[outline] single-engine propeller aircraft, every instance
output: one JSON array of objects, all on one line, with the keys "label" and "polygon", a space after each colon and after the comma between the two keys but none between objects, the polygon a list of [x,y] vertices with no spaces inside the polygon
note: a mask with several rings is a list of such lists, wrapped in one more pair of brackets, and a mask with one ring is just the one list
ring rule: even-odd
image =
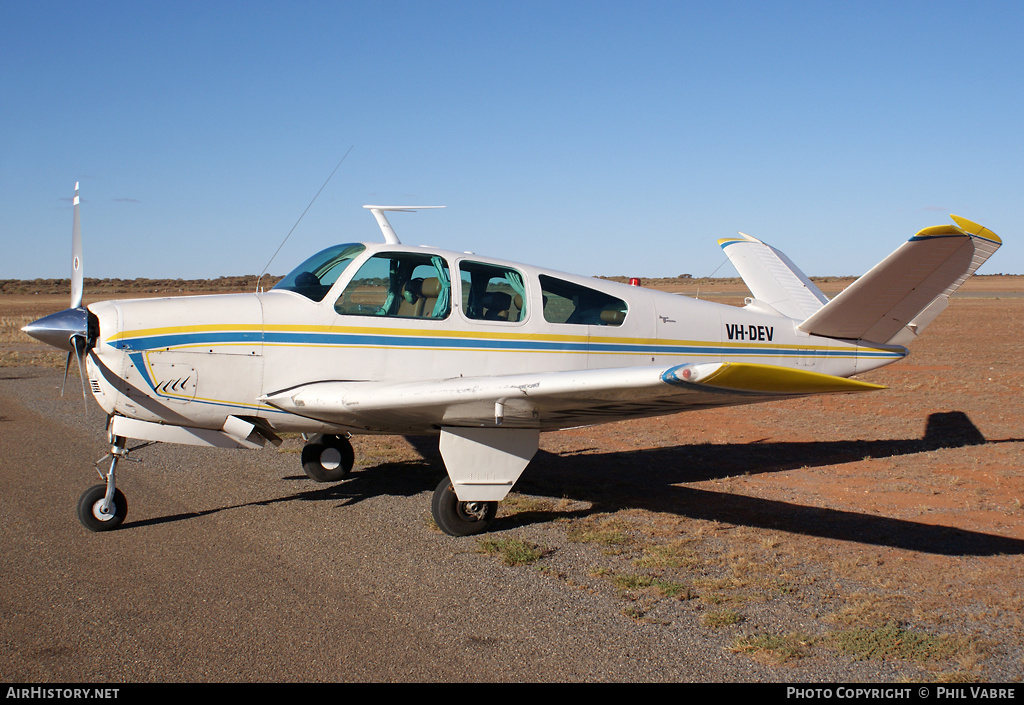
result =
[{"label": "single-engine propeller aircraft", "polygon": [[355,464],[350,434],[436,434],[447,475],[432,495],[432,514],[440,530],[458,536],[482,532],[537,450],[540,432],[676,412],[821,394],[861,392],[883,388],[850,377],[905,358],[908,346],[946,306],[950,295],[1002,244],[996,234],[964,218],[923,230],[830,301],[783,253],[748,235],[718,241],[753,293],[742,308],[472,254],[400,244],[385,214],[417,207],[370,206],[385,241],[333,245],[304,261],[268,292],[113,301],[84,305],[78,188],[75,184],[71,307],[25,326],[26,333],[65,351],[77,360],[82,380],[106,414],[111,460],[99,483],[82,494],[77,515],[89,530],[115,529],[126,518],[127,501],[114,482],[129,439],[255,449],[287,432],[305,434],[301,463],[308,477],[320,482],[340,482]]}]

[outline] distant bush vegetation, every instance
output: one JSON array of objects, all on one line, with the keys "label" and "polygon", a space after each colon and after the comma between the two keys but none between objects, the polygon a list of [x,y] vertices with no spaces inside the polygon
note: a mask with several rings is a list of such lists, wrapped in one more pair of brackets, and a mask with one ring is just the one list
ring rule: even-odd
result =
[{"label": "distant bush vegetation", "polygon": [[[190,292],[215,293],[251,292],[255,290],[258,277],[253,275],[219,277],[215,279],[186,280],[182,279],[106,279],[86,278],[83,283],[87,294],[103,293],[120,294],[165,292],[170,293]],[[39,278],[32,280],[18,280],[12,279],[0,280],[0,294],[67,294],[70,290],[70,279],[45,279]],[[264,290],[271,288],[284,277],[265,275],[260,284]]]},{"label": "distant bush vegetation", "polygon": [[[85,278],[86,295],[148,293],[230,293],[255,291],[258,276],[254,275],[225,276],[214,279],[105,279]],[[29,280],[0,279],[0,295],[29,294],[68,294],[70,290],[70,279],[40,279]],[[654,278],[641,278],[641,285],[654,288],[676,284],[743,284],[742,279],[735,277],[694,277],[688,274],[683,274],[676,277]],[[284,277],[264,275],[260,285],[263,290],[269,290]],[[819,284],[851,279],[856,277],[812,276],[811,280]],[[631,278],[624,276],[598,276],[594,278],[623,283],[628,283]],[[994,274],[974,275],[980,279],[1014,275]]]}]

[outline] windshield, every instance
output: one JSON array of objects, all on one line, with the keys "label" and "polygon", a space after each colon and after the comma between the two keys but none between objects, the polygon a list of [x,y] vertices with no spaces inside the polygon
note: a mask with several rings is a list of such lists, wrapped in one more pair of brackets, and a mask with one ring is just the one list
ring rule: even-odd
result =
[{"label": "windshield", "polygon": [[277,284],[272,289],[292,291],[302,295],[314,301],[322,301],[331,287],[354,258],[365,250],[365,246],[361,244],[341,244],[326,249],[312,256],[296,268]]}]

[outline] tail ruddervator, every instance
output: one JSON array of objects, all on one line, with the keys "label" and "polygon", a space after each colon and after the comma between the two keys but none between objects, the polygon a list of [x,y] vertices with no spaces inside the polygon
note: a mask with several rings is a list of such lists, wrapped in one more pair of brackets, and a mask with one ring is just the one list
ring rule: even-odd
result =
[{"label": "tail ruddervator", "polygon": [[922,230],[830,301],[784,254],[757,239],[741,233],[742,238],[719,240],[720,244],[754,295],[750,306],[802,321],[797,329],[811,335],[907,346],[947,307],[949,298],[1001,245],[1001,239],[988,229],[962,217],[952,215],[956,225],[933,226]]}]

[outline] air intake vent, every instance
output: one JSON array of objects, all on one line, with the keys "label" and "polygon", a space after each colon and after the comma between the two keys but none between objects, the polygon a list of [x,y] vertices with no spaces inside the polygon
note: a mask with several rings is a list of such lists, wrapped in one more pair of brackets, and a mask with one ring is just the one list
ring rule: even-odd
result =
[{"label": "air intake vent", "polygon": [[102,395],[102,390],[98,381],[98,380],[89,378],[91,379],[89,381],[91,390],[94,395]]}]

